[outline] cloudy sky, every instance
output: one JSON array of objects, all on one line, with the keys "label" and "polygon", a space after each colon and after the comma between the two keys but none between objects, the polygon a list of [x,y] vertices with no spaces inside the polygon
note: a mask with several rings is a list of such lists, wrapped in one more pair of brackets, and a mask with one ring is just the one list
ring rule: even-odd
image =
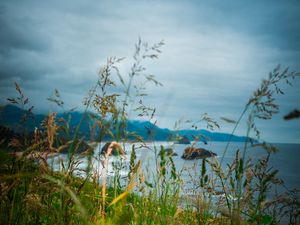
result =
[{"label": "cloudy sky", "polygon": [[[218,1],[212,0],[200,1],[82,1],[78,0],[66,1],[34,1],[0,0],[0,90],[1,104],[6,104],[6,98],[15,95],[13,83],[18,81],[35,106],[35,112],[47,112],[53,108],[45,99],[50,96],[55,88],[59,89],[68,109],[76,106],[80,109],[84,97],[97,79],[97,72],[108,56],[127,57],[119,68],[126,75],[130,66],[135,44],[139,37],[151,44],[164,39],[165,45],[161,48],[162,52],[158,60],[146,64],[148,73],[156,75],[157,80],[163,83],[163,87],[148,87],[147,103],[157,107],[156,119],[161,127],[173,128],[175,121],[182,118],[196,120],[206,112],[221,123],[221,132],[229,132],[233,126],[220,121],[220,117],[237,119],[249,97],[259,84],[277,64],[300,72],[300,2],[296,0],[274,1]],[[300,142],[300,120],[284,121],[281,117],[296,108],[300,108],[300,79],[297,79],[292,88],[282,85],[286,95],[277,97],[281,112],[271,121],[258,124],[263,133],[263,138],[268,141],[281,142]],[[245,135],[243,124],[238,130],[238,134]]]}]

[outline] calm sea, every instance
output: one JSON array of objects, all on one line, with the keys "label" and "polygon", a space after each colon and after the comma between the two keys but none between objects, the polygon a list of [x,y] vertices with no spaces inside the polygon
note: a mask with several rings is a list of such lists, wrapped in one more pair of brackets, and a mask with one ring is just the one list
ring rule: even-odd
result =
[{"label": "calm sea", "polygon": [[[285,184],[288,188],[295,188],[300,189],[300,144],[274,144],[279,151],[271,155],[269,165],[275,169],[279,170],[278,177],[284,180]],[[201,160],[183,160],[181,157],[182,154],[187,145],[174,144],[170,143],[163,142],[161,143],[156,143],[155,145],[158,150],[161,144],[166,148],[171,146],[178,155],[173,157],[173,160],[178,171],[184,168],[195,168],[195,163],[200,172]],[[235,142],[230,144],[227,150],[222,163],[222,167],[225,168],[228,164],[232,163],[235,157],[236,152],[238,149],[242,152],[244,147],[244,143],[239,143]],[[220,161],[224,152],[227,143],[223,142],[212,142],[207,145],[201,143],[197,143],[195,147],[201,147],[217,153],[217,159]],[[147,150],[140,150],[140,153],[138,150],[138,155],[142,162],[144,166],[149,165],[150,168],[154,168],[154,155],[153,151]],[[259,159],[267,155],[265,150],[259,147],[249,148],[246,153],[246,157],[250,158],[254,161]],[[185,173],[183,173],[183,178],[189,176]],[[152,145],[152,150],[154,147]]]},{"label": "calm sea", "polygon": [[[172,148],[179,156],[173,156],[173,160],[176,166],[177,171],[183,171],[181,176],[183,180],[188,180],[192,176],[197,176],[197,174],[191,174],[186,171],[191,168],[199,174],[202,160],[185,160],[181,158],[184,150],[188,145],[176,144],[168,142],[156,142],[147,145],[149,148],[142,147],[136,149],[137,160],[141,160],[141,167],[153,174],[155,170],[155,150],[157,154],[160,150],[160,146],[164,146],[166,148]],[[273,144],[278,148],[278,152],[271,156],[269,165],[278,170],[279,172],[279,178],[283,179],[287,187],[300,189],[300,144]],[[227,164],[232,163],[235,157],[236,150],[240,149],[242,151],[245,143],[232,142],[229,146],[223,160],[222,167],[226,168]],[[217,153],[217,159],[220,161],[226,146],[226,142],[212,142],[207,145],[200,143],[196,143],[195,147],[201,147]],[[266,151],[261,148],[258,147],[254,148],[249,148],[246,153],[246,156],[254,161],[266,155]],[[126,167],[129,163],[132,146],[129,142],[124,145],[127,159],[122,164],[126,166],[120,170],[120,174],[125,176],[129,173]],[[114,176],[113,163],[119,163],[120,159],[116,157],[110,157],[108,168],[108,176]],[[66,155],[60,155],[52,159],[53,161],[54,169],[59,169],[61,163],[57,163],[59,158],[66,159]],[[93,166],[99,173],[103,172],[101,163],[97,160],[93,160]],[[96,148],[95,155],[96,159],[102,147],[106,143],[99,143]],[[86,158],[81,158],[79,168],[85,169],[87,162]],[[139,147],[139,144],[135,144],[135,147]]]}]

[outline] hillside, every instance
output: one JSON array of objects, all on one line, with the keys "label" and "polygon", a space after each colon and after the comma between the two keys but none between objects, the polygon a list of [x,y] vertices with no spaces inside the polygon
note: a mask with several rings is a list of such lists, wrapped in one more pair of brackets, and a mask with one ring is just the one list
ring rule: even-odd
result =
[{"label": "hillside", "polygon": [[[175,131],[165,128],[161,128],[152,123],[148,121],[129,120],[126,122],[127,132],[133,133],[140,136],[145,140],[149,140],[164,141],[173,140],[179,136],[185,136],[192,140],[196,137],[201,141],[224,141],[224,142],[228,141],[231,136],[231,141],[238,142],[242,142],[246,140],[246,137],[240,136],[231,135],[227,133],[211,132],[207,130],[203,129],[197,130],[187,130],[189,129]],[[28,132],[32,132],[36,127],[40,128],[43,120],[45,119],[46,115],[40,114],[30,114],[25,122],[21,123],[22,117],[25,113],[25,111],[13,105],[6,105],[0,107],[0,125],[10,128],[16,132],[21,132],[25,130]],[[71,129],[71,134],[79,123],[84,114],[80,112],[69,112],[62,114],[62,113],[57,115],[57,118],[64,118],[65,120],[69,120],[69,125]],[[88,124],[92,124],[95,117],[94,113],[89,113],[84,117],[84,121],[80,129],[80,134],[86,137],[86,139],[90,139],[90,130]],[[117,132],[111,127],[111,131],[114,135]],[[111,139],[107,135],[103,139]],[[133,139],[133,135],[129,135],[129,139]]]}]

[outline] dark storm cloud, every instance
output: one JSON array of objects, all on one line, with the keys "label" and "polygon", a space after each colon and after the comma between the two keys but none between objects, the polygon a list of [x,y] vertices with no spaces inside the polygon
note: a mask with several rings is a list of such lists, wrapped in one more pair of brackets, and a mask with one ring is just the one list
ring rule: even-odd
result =
[{"label": "dark storm cloud", "polygon": [[36,33],[36,30],[32,29],[32,25],[29,25],[30,21],[13,21],[9,18],[10,16],[2,12],[1,11],[0,18],[0,25],[1,23],[0,30],[1,35],[0,38],[0,53],[5,56],[9,56],[12,51],[18,50],[39,51],[43,51],[48,49],[49,43],[46,43],[43,38]]},{"label": "dark storm cloud", "polygon": [[238,1],[234,0],[224,1],[214,1],[209,1],[204,5],[210,10],[209,12],[215,13],[214,17],[211,21],[223,26],[233,27],[244,33],[251,35],[257,35],[258,37],[265,38],[266,43],[272,44],[281,48],[288,50],[300,50],[300,31],[299,27],[300,15],[299,11],[300,7],[300,2],[297,0],[291,0],[283,1],[279,0],[273,1]]},{"label": "dark storm cloud", "polygon": [[46,36],[42,35],[39,31],[38,24],[28,16],[23,16],[18,10],[14,10],[15,6],[2,2],[0,5],[0,35],[0,88],[7,87],[8,82],[11,86],[15,80],[26,84],[30,80],[36,80],[40,79],[40,76],[52,70],[43,59],[43,55],[49,50],[51,44]]},{"label": "dark storm cloud", "polygon": [[[18,81],[37,108],[47,110],[48,106],[45,100],[51,94],[54,88],[58,88],[70,107],[81,105],[82,99],[97,78],[97,72],[108,56],[129,57],[119,66],[124,75],[129,71],[135,42],[139,36],[152,43],[165,39],[166,44],[158,61],[154,63],[145,63],[149,73],[154,73],[164,85],[162,89],[149,87],[147,101],[152,105],[157,107],[157,118],[163,127],[173,127],[174,121],[182,116],[196,121],[202,113],[206,112],[217,118],[225,116],[233,119],[237,118],[247,100],[263,78],[279,63],[300,71],[300,30],[298,22],[300,18],[300,1],[150,1],[82,1],[78,0],[68,1],[43,1],[29,0],[25,1],[7,0],[0,2],[0,95],[3,100],[14,94],[13,82]],[[296,81],[295,87],[287,89],[285,98],[278,99],[282,107],[280,113],[271,124],[287,129],[300,131],[295,126],[280,119],[282,115],[300,104],[300,81]],[[280,136],[280,132],[276,132],[276,128],[272,127],[266,137],[273,140]],[[294,137],[284,137],[285,141],[299,141]],[[224,126],[225,131],[229,131],[230,127]]]},{"label": "dark storm cloud", "polygon": [[[62,10],[54,6],[62,6],[62,4],[44,4],[38,1],[28,1],[24,2],[14,1],[1,2],[0,27],[0,59],[0,78],[1,96],[11,95],[13,91],[13,82],[18,82],[28,93],[34,92],[33,88],[40,92],[39,97],[46,99],[54,88],[60,88],[67,92],[71,89],[70,86],[75,89],[71,90],[76,94],[76,88],[83,87],[88,88],[85,81],[90,79],[84,79],[83,74],[78,75],[78,70],[86,75],[90,75],[91,71],[84,68],[73,71],[77,62],[67,62],[71,60],[72,54],[70,49],[66,50],[64,42],[64,32],[68,32],[68,27],[66,23],[60,21],[64,15]],[[70,43],[79,41],[74,39],[67,40]],[[37,97],[36,92],[32,98]],[[70,77],[75,78],[70,80]]]}]

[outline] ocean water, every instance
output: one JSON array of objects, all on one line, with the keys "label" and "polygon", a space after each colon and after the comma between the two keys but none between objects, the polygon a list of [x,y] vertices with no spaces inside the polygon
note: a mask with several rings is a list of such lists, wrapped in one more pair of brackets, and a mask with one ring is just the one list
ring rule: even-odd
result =
[{"label": "ocean water", "polygon": [[[278,150],[277,152],[271,155],[269,162],[269,166],[273,168],[278,170],[278,177],[285,182],[286,187],[290,188],[296,188],[300,190],[300,144],[273,144]],[[178,171],[185,169],[198,170],[198,175],[200,171],[202,160],[185,160],[181,158],[181,156],[188,145],[176,144],[164,142],[154,144],[159,151],[161,144],[166,148],[171,147],[179,156],[173,156],[173,160],[175,164]],[[233,142],[229,146],[224,157],[222,164],[222,168],[226,169],[227,165],[232,163],[235,157],[237,150],[243,151],[244,143]],[[226,147],[227,142],[212,142],[205,146],[203,143],[196,143],[195,147],[201,147],[206,149],[212,151],[217,154],[217,160],[220,161]],[[143,166],[147,166],[153,170],[155,167],[154,159],[155,157],[153,151],[141,149],[140,152],[138,150],[138,156],[143,164]],[[260,147],[253,148],[248,148],[246,152],[246,158],[251,158],[254,162],[259,159],[267,155],[266,151]],[[190,177],[186,172],[182,172],[182,180],[186,180]],[[152,145],[152,150],[154,147]]]},{"label": "ocean water", "polygon": [[[187,183],[192,177],[197,178],[200,172],[202,160],[185,160],[181,158],[185,148],[190,145],[175,144],[171,142],[156,142],[154,143],[148,143],[147,147],[140,147],[140,144],[135,144],[137,159],[141,161],[141,167],[150,178],[155,176],[155,150],[157,155],[162,145],[166,148],[171,148],[179,155],[172,157],[177,170],[177,171],[181,171],[181,179]],[[279,171],[278,175],[285,183],[286,187],[290,189],[295,188],[300,189],[300,144],[273,144],[278,148],[278,152],[272,154],[269,163],[270,166]],[[114,177],[114,171],[113,164],[121,166],[120,175],[125,177],[128,173],[128,168],[132,146],[132,143],[125,143],[123,146],[126,153],[126,159],[121,162],[120,157],[110,157],[108,162],[107,173],[109,177]],[[243,151],[244,143],[233,142],[229,146],[224,158],[221,168],[226,169],[227,165],[233,162],[237,150]],[[220,161],[227,143],[225,142],[210,142],[207,146],[202,143],[196,143],[194,147],[201,147],[210,150],[217,154],[217,160]],[[101,176],[105,171],[100,160],[100,153],[102,146],[106,143],[99,143],[95,150],[94,158],[92,161],[94,170]],[[262,157],[266,156],[266,151],[260,147],[249,148],[246,153],[246,157],[250,158],[254,161]],[[59,155],[49,160],[50,164],[57,170],[61,169],[61,162],[66,162],[66,155]],[[86,158],[81,156],[78,156],[79,163],[77,167],[77,175],[82,176],[82,169],[86,168],[88,162]]]}]

